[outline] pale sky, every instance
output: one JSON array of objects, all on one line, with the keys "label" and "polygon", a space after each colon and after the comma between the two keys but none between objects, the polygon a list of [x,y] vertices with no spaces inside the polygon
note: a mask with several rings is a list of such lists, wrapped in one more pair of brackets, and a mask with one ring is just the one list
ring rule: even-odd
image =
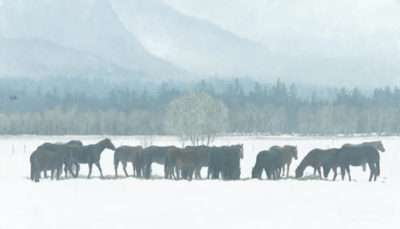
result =
[{"label": "pale sky", "polygon": [[372,52],[377,52],[392,56],[398,56],[400,48],[400,1],[390,0],[308,0],[304,1],[296,0],[288,0],[284,1],[278,0],[196,0],[162,0],[182,13],[211,21],[228,30],[252,41],[257,41],[272,50],[295,53],[300,52],[304,54],[318,52],[331,56],[350,55],[363,55]]}]

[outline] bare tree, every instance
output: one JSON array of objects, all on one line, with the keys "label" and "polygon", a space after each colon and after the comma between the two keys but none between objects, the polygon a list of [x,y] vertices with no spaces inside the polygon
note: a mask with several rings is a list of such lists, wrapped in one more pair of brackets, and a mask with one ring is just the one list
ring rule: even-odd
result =
[{"label": "bare tree", "polygon": [[197,145],[205,143],[208,145],[212,142],[217,134],[226,131],[228,124],[228,110],[222,101],[216,99],[204,92],[192,92],[177,98],[169,104],[165,120],[165,128],[166,132],[177,136],[183,145],[186,140],[190,140],[192,145]]}]

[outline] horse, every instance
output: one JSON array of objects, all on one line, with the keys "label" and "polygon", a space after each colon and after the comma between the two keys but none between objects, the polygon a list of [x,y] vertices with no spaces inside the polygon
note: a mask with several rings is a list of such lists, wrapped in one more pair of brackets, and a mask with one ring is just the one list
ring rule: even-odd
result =
[{"label": "horse", "polygon": [[298,155],[297,146],[294,146],[286,145],[282,147],[278,146],[273,146],[269,149],[272,149],[280,151],[282,154],[283,164],[281,168],[282,172],[282,176],[284,176],[285,174],[285,166],[287,170],[286,172],[286,177],[290,176],[289,175],[290,166],[293,158],[296,160],[298,159]]},{"label": "horse", "polygon": [[209,165],[208,170],[208,174],[207,178],[210,178],[210,175],[212,175],[212,179],[219,179],[221,173],[223,179],[228,180],[235,180],[240,179],[240,160],[243,159],[243,144],[239,144],[237,145],[228,146],[214,147],[210,148],[208,155],[208,159]]},{"label": "horse", "polygon": [[333,180],[335,180],[337,175],[337,167],[340,167],[343,181],[346,171],[351,182],[350,165],[355,166],[361,166],[366,163],[368,163],[370,170],[370,174],[369,181],[372,181],[373,178],[375,182],[380,173],[380,155],[378,151],[375,147],[365,145],[363,146],[343,147],[338,150],[332,154],[330,156],[323,166],[324,177],[327,178],[331,169],[333,170],[334,174]]},{"label": "horse", "polygon": [[[70,152],[72,146],[82,146],[82,142],[78,140],[72,140],[66,143],[43,143],[42,145],[38,146],[37,150],[44,150],[52,152]],[[65,172],[65,177],[69,176],[68,175],[68,171],[70,171],[72,175],[74,175],[72,171],[71,167],[68,167],[65,162],[64,164],[65,164],[64,170]],[[44,170],[44,177],[47,178],[47,170]],[[33,180],[34,178],[32,173],[34,172],[32,170],[31,173],[31,179]]]},{"label": "horse", "polygon": [[114,155],[114,160],[115,176],[117,179],[118,175],[118,168],[119,162],[122,162],[124,172],[127,178],[128,174],[126,170],[127,165],[127,161],[132,163],[133,172],[133,176],[141,176],[142,164],[143,166],[142,159],[142,155],[143,147],[141,146],[134,146],[136,147],[128,146],[120,146],[115,150]]},{"label": "horse", "polygon": [[145,148],[142,153],[144,166],[144,176],[147,180],[151,178],[152,169],[151,171],[151,166],[153,162],[163,165],[165,164],[166,156],[169,149],[175,146],[150,146],[146,148]]},{"label": "horse", "polygon": [[31,166],[31,175],[36,183],[40,181],[40,174],[42,171],[51,170],[51,178],[53,181],[54,173],[57,170],[56,179],[59,180],[62,169],[63,163],[71,170],[71,166],[72,160],[70,151],[50,151],[42,149],[38,149],[32,153],[30,158]]},{"label": "horse", "polygon": [[[202,149],[207,149],[207,154],[203,159],[201,162],[201,167],[208,167],[208,152],[210,148],[210,147],[205,145],[201,145],[199,146],[186,146],[185,149],[193,150]],[[188,179],[189,174],[193,173],[194,172],[194,168],[192,167],[185,167],[181,168],[181,174],[183,179]],[[201,173],[197,174],[195,174],[195,178],[197,179],[201,179]]]},{"label": "horse", "polygon": [[325,149],[327,150],[321,149],[314,149],[309,152],[303,159],[295,170],[296,178],[298,178],[302,177],[305,169],[309,166],[313,167],[314,168],[314,172],[317,171],[321,179],[322,178],[321,167],[322,167],[324,163],[330,156],[331,155],[339,149],[337,148],[333,148],[329,149]]},{"label": "horse", "polygon": [[201,164],[203,160],[207,155],[208,149],[207,147],[203,147],[188,149],[187,148],[183,149],[175,147],[171,147],[167,153],[166,161],[164,166],[165,174],[165,178],[170,178],[174,177],[174,168],[176,174],[175,178],[179,180],[180,178],[180,173],[182,168],[193,168],[188,175],[187,173],[187,179],[191,181],[193,174],[194,169],[196,176],[194,177],[199,178],[200,176],[201,168]]},{"label": "horse", "polygon": [[[384,151],[385,153],[385,149],[383,145],[382,141],[373,141],[369,142],[365,142],[360,144],[344,144],[343,147],[349,147],[366,146],[371,146],[375,148],[379,151],[383,153]],[[365,162],[362,166],[363,171],[365,172],[366,170],[366,164]]]},{"label": "horse", "polygon": [[280,151],[275,148],[272,147],[268,150],[261,151],[257,154],[256,161],[256,162],[252,170],[252,178],[256,178],[261,179],[262,173],[263,169],[267,175],[267,179],[279,179],[280,177],[280,168],[282,167],[283,163],[283,155]]},{"label": "horse", "polygon": [[101,178],[104,178],[100,164],[100,160],[101,154],[106,148],[111,150],[115,150],[116,149],[110,139],[106,138],[102,140],[95,144],[88,145],[82,146],[73,146],[71,152],[72,152],[72,156],[73,164],[75,164],[77,168],[76,172],[74,177],[77,177],[79,173],[80,167],[79,163],[80,164],[88,164],[89,168],[89,172],[87,178],[89,179],[91,175],[92,171],[92,167],[94,163],[97,167],[101,175]]}]

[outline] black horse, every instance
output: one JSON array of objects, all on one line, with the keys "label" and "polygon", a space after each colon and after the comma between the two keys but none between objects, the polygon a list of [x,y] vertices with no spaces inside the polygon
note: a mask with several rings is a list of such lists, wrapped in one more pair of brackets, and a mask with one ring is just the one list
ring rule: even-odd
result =
[{"label": "black horse", "polygon": [[71,152],[69,151],[50,151],[42,149],[38,149],[32,153],[30,158],[31,168],[31,179],[34,178],[35,182],[39,182],[40,178],[40,174],[42,171],[51,170],[51,179],[53,179],[55,170],[57,172],[56,176],[57,180],[59,179],[62,169],[64,163],[70,170],[72,161]]},{"label": "black horse", "polygon": [[324,164],[323,167],[324,173],[324,177],[327,178],[331,169],[333,170],[334,174],[333,180],[335,180],[337,176],[337,167],[340,167],[343,181],[346,171],[351,182],[350,166],[361,166],[366,163],[368,163],[370,170],[370,174],[369,181],[372,181],[373,178],[375,182],[380,173],[380,156],[378,151],[375,147],[369,146],[363,146],[357,146],[349,147],[345,146],[341,148],[332,154]]},{"label": "black horse", "polygon": [[279,179],[280,177],[280,170],[284,162],[283,154],[278,150],[273,148],[271,148],[268,150],[259,152],[256,158],[256,162],[255,165],[252,170],[252,178],[256,178],[261,179],[262,173],[264,169],[268,179]]},{"label": "black horse", "polygon": [[207,178],[213,177],[211,179],[219,179],[221,174],[224,180],[235,180],[240,179],[240,172],[241,174],[240,165],[240,161],[243,157],[243,147],[242,143],[237,145],[216,147],[209,148],[211,149],[208,152],[208,161],[209,165],[208,168],[208,174]]},{"label": "black horse", "polygon": [[[71,151],[71,147],[76,146],[81,146],[83,145],[81,141],[77,140],[72,140],[66,143],[45,143],[41,145],[36,149],[39,150],[43,150],[51,152],[69,152]],[[68,176],[68,170],[74,176],[70,165],[69,167],[64,163],[65,178],[66,177]],[[44,170],[44,177],[47,178],[47,170]],[[32,174],[32,170],[31,173],[31,179],[33,179]]]},{"label": "black horse", "polygon": [[87,178],[90,178],[92,171],[92,165],[95,164],[99,170],[102,178],[103,178],[103,175],[102,170],[100,164],[100,160],[101,154],[106,148],[111,150],[115,150],[115,146],[113,144],[110,139],[106,138],[98,142],[99,143],[83,146],[76,146],[72,147],[72,159],[77,168],[76,169],[75,177],[79,176],[80,165],[78,164],[88,164],[89,168],[89,172]]},{"label": "black horse", "polygon": [[145,148],[142,152],[143,161],[144,165],[144,178],[149,179],[151,178],[151,172],[152,174],[151,166],[153,162],[163,165],[165,164],[167,153],[172,146],[152,146]]}]

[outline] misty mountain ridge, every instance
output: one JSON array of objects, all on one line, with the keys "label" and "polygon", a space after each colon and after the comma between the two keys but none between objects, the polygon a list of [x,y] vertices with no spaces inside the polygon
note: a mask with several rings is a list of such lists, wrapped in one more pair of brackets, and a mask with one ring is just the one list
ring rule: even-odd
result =
[{"label": "misty mountain ridge", "polygon": [[245,39],[238,35],[218,26],[210,20],[197,18],[180,12],[160,0],[59,0],[55,1],[39,0],[3,0],[0,9],[0,77],[31,77],[64,76],[93,77],[97,75],[116,79],[128,77],[139,80],[148,80],[156,82],[172,80],[181,81],[212,77],[227,78],[249,78],[263,82],[273,82],[280,79],[286,82],[325,86],[349,86],[370,87],[386,85],[393,85],[400,70],[396,60],[390,61],[365,55],[336,55],[330,56],[312,55],[308,52],[286,54],[267,49],[268,45]]},{"label": "misty mountain ridge", "polygon": [[[136,71],[142,73],[146,78],[156,80],[170,77],[177,78],[184,78],[191,75],[175,66],[148,53],[132,34],[128,32],[122,24],[110,4],[107,0],[73,0],[69,1],[23,0],[8,0],[3,2],[0,15],[1,19],[0,37],[11,39],[33,39],[47,41],[57,44],[75,51],[86,53],[108,61],[110,65],[118,66],[123,71],[127,69],[131,70],[134,77]],[[60,74],[63,75],[63,69],[60,69]],[[67,67],[71,63],[66,63]]]}]

